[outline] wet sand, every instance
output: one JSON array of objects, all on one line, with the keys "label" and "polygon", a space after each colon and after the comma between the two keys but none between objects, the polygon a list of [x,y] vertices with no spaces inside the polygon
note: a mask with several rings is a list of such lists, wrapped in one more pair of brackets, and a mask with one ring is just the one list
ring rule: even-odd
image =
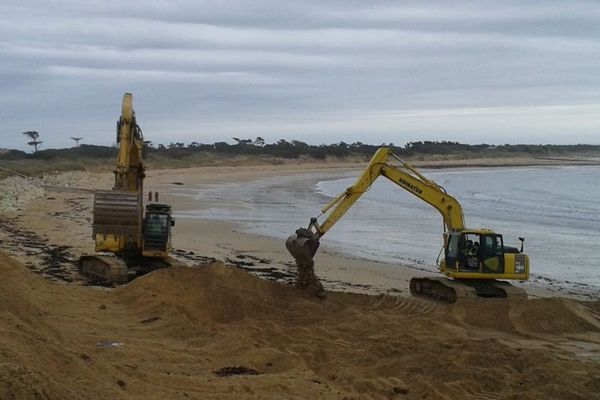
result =
[{"label": "wet sand", "polygon": [[228,399],[232,398],[349,399],[598,399],[600,391],[600,309],[598,302],[585,304],[565,299],[540,299],[524,301],[480,300],[444,305],[407,297],[331,293],[322,301],[288,285],[259,279],[242,270],[217,263],[196,268],[175,268],[155,271],[115,290],[53,283],[29,271],[20,263],[0,253],[0,331],[0,397],[8,399]]},{"label": "wet sand", "polygon": [[[70,173],[50,180],[51,185],[40,191],[39,185],[27,185],[26,205],[18,211],[4,212],[0,228],[0,238],[8,253],[19,257],[32,269],[59,280],[82,282],[74,264],[81,254],[93,252],[93,242],[91,238],[91,220],[92,194],[86,190],[112,187],[113,174]],[[217,260],[243,268],[261,277],[282,282],[292,282],[295,274],[294,262],[284,246],[284,240],[244,233],[236,224],[210,220],[178,218],[173,235],[174,256],[190,265]],[[315,258],[317,272],[327,290],[334,290],[373,294],[389,293],[408,296],[408,281],[414,276],[433,275],[430,271],[372,261],[344,255],[324,242]],[[170,170],[148,171],[144,190],[158,191],[162,202],[172,204],[175,213],[211,207],[212,203],[201,203],[192,198],[173,195],[176,190],[183,188],[201,189],[202,185],[224,182],[249,182],[265,178],[299,173],[298,165],[279,165],[281,166],[204,167]],[[595,295],[585,288],[578,291],[560,281],[541,279],[523,286],[531,297],[561,296],[593,300]],[[308,175],[325,174],[351,170],[359,171],[364,166],[351,164],[334,167],[328,164],[301,165],[301,173]],[[298,227],[290,225],[290,234]]]}]

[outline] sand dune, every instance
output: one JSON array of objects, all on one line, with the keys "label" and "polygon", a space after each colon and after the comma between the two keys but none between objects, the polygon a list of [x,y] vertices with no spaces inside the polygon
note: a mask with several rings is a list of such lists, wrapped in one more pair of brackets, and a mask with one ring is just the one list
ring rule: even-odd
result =
[{"label": "sand dune", "polygon": [[159,270],[115,290],[50,283],[6,256],[0,254],[1,298],[0,397],[4,399],[107,399],[231,398],[416,399],[600,399],[600,323],[599,304],[563,299],[542,299],[514,302],[487,300],[465,302],[450,306],[408,298],[330,292],[326,300],[318,300],[291,286],[262,280],[241,270],[214,263],[204,267]]}]

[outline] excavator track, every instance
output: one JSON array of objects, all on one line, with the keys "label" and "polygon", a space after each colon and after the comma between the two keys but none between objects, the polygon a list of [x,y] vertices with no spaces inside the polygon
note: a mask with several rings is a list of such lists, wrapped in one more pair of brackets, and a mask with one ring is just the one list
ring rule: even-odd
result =
[{"label": "excavator track", "polygon": [[162,258],[136,257],[127,260],[119,257],[102,255],[86,255],[79,258],[79,269],[81,273],[87,276],[94,282],[114,286],[124,284],[137,277],[157,269],[173,267],[185,267],[186,264],[172,257]]},{"label": "excavator track", "polygon": [[508,282],[502,281],[492,281],[492,283],[496,289],[504,291],[506,298],[511,299],[521,299],[526,300],[528,296],[526,291],[524,289],[518,288],[512,285]]},{"label": "excavator track", "polygon": [[123,259],[111,256],[93,255],[89,255],[85,256],[81,256],[79,260],[79,268],[80,272],[88,277],[95,282],[110,285],[117,285],[127,283],[129,280],[129,270],[126,263]]},{"label": "excavator track", "polygon": [[431,277],[424,277],[422,278],[412,278],[409,285],[411,294],[416,297],[422,297],[448,303],[454,303],[460,298],[470,298],[477,297],[477,292],[471,286],[443,278]]},{"label": "excavator track", "polygon": [[525,290],[514,287],[508,282],[492,280],[452,280],[444,278],[430,277],[423,277],[421,278],[413,278],[410,282],[410,291],[413,296],[427,298],[451,304],[461,299],[482,297],[487,298],[527,299]]},{"label": "excavator track", "polygon": [[183,262],[172,257],[168,257],[164,259],[163,258],[163,262],[167,265],[165,266],[175,268],[180,267],[188,267],[186,266],[188,265]]}]

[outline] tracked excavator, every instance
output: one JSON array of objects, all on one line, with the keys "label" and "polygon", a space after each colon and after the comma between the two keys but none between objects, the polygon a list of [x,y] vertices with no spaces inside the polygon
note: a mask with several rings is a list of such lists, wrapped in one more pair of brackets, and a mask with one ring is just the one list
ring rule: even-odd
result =
[{"label": "tracked excavator", "polygon": [[[503,236],[488,229],[466,229],[463,212],[459,202],[442,187],[422,174],[415,168],[392,153],[391,148],[379,148],[363,173],[354,184],[326,205],[319,216],[326,215],[326,219],[321,224],[316,217],[311,219],[308,228],[301,228],[285,242],[287,249],[295,259],[300,271],[305,270],[314,265],[313,258],[320,244],[320,240],[368,189],[378,177],[383,176],[411,194],[438,210],[442,217],[444,226],[443,239],[443,258],[438,257],[438,269],[446,277],[422,277],[410,279],[410,291],[413,296],[425,297],[453,304],[458,298],[473,297],[504,298],[526,297],[526,292],[509,284],[507,280],[526,281],[529,277],[529,258],[523,251],[523,237],[519,248],[504,245]],[[393,165],[389,161],[393,159],[399,163]]]},{"label": "tracked excavator", "polygon": [[126,93],[123,98],[121,115],[117,123],[117,135],[118,153],[114,187],[110,190],[98,191],[94,192],[93,217],[93,236],[96,254],[82,256],[79,261],[80,271],[96,282],[111,285],[117,285],[125,283],[139,275],[158,268],[171,266],[180,262],[168,256],[171,249],[171,229],[175,222],[171,214],[171,205],[157,203],[158,197],[156,193],[153,203],[151,195],[144,208],[144,197],[143,184],[145,176],[144,157],[144,140],[142,131],[137,122],[132,103],[132,93]]}]

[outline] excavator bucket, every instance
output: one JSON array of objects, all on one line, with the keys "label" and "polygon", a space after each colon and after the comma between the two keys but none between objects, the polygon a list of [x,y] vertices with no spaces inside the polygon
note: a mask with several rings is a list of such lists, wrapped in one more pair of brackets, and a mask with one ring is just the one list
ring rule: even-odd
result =
[{"label": "excavator bucket", "polygon": [[93,224],[93,236],[103,235],[120,236],[133,239],[139,243],[143,215],[142,202],[140,195],[134,192],[116,191],[96,191],[94,197]]},{"label": "excavator bucket", "polygon": [[299,228],[295,234],[286,239],[286,247],[290,253],[295,259],[298,270],[298,276],[296,284],[301,288],[311,290],[316,296],[321,298],[326,294],[323,286],[314,273],[314,263],[313,258],[320,244],[319,237],[310,230],[305,228]]},{"label": "excavator bucket", "polygon": [[286,247],[290,254],[295,258],[298,263],[311,263],[320,243],[316,235],[306,228],[299,228],[295,234],[289,237],[286,241]]}]

